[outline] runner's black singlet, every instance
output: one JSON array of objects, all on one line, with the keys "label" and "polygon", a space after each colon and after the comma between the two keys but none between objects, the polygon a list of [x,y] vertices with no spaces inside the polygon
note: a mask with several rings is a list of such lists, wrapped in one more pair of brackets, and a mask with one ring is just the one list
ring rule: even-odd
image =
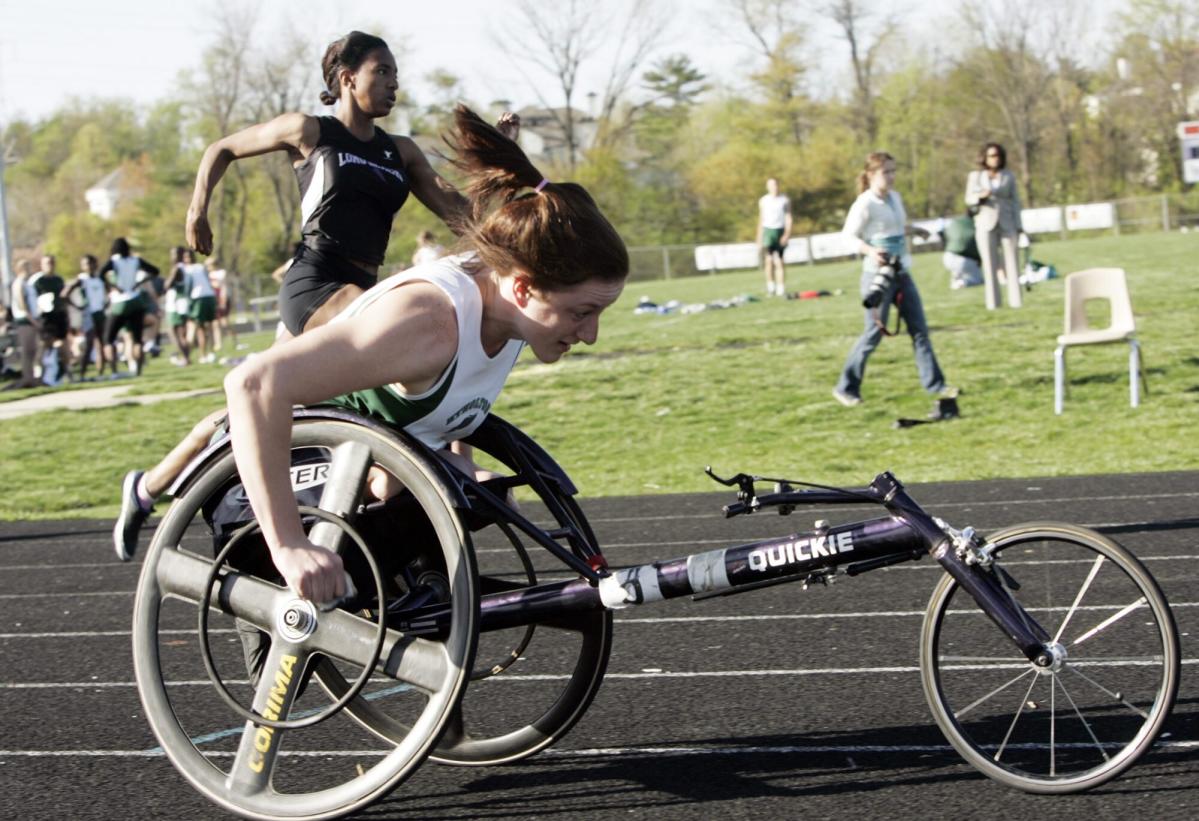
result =
[{"label": "runner's black singlet", "polygon": [[408,198],[410,181],[394,140],[378,127],[369,141],[358,140],[335,116],[318,117],[320,134],[316,147],[306,159],[295,168],[301,195],[302,236],[305,244],[314,250],[374,265],[383,263],[394,216]]}]

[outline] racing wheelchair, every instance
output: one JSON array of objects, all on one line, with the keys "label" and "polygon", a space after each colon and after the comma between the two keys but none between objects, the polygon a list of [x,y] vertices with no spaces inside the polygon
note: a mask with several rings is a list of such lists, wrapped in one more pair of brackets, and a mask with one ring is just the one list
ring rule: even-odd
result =
[{"label": "racing wheelchair", "polygon": [[[879,505],[882,517],[804,531],[636,567],[609,568],[566,474],[540,446],[494,414],[465,441],[496,464],[496,477],[482,482],[462,474],[412,437],[343,410],[296,409],[292,437],[292,485],[312,542],[341,551],[356,592],[333,605],[316,605],[289,592],[275,572],[241,487],[227,436],[218,436],[171,487],[173,501],[154,533],[138,583],[133,626],[135,676],[145,714],[168,759],[199,792],[228,811],[253,819],[335,818],[379,801],[427,760],[476,767],[524,759],[561,739],[586,711],[602,682],[611,647],[613,610],[679,597],[727,595],[788,582],[811,584],[930,556],[946,570],[931,593],[919,641],[920,676],[933,717],[952,746],[979,771],[1010,786],[1038,794],[1089,790],[1122,773],[1153,744],[1173,706],[1179,679],[1179,639],[1169,605],[1144,565],[1117,543],[1084,527],[1046,522],[1017,525],[983,536],[926,514],[889,472],[860,489],[831,488],[741,474],[715,480],[736,489],[737,499],[723,509],[729,517],[807,505]],[[537,497],[553,521],[535,524],[510,498],[517,487]],[[366,492],[371,471],[386,471],[404,490],[382,502]],[[552,556],[556,572],[540,574],[530,554]],[[761,482],[775,482],[771,493],[757,493]]]}]

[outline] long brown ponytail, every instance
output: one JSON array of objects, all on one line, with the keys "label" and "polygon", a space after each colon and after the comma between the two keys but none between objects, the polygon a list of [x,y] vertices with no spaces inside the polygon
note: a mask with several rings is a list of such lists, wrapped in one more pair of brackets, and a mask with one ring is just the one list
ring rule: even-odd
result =
[{"label": "long brown ponytail", "polygon": [[465,244],[477,251],[483,263],[503,274],[517,269],[531,276],[534,286],[543,290],[564,288],[594,277],[610,281],[623,280],[628,275],[629,259],[624,242],[583,187],[574,183],[548,183],[516,143],[460,103],[455,110],[455,131],[445,138],[453,153],[450,162],[466,176],[465,194],[474,202],[470,213],[457,225]]}]

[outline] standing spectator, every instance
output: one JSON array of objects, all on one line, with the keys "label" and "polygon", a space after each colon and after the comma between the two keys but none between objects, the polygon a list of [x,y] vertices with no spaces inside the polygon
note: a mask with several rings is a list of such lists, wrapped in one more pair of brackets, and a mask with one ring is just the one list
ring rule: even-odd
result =
[{"label": "standing spectator", "polygon": [[437,243],[433,232],[429,230],[423,230],[417,236],[417,247],[411,260],[414,266],[433,261],[445,255],[445,248]]},{"label": "standing spectator", "polygon": [[[871,295],[880,298],[873,307],[865,308],[865,329],[851,350],[833,394],[835,399],[847,407],[862,403],[861,391],[867,360],[884,336],[889,307],[894,303],[911,337],[920,379],[926,391],[933,395],[954,396],[957,391],[947,387],[932,347],[919,293],[910,274],[911,257],[907,244],[907,234],[929,235],[922,228],[908,228],[902,198],[893,188],[897,166],[892,156],[884,152],[873,152],[867,156],[865,166],[859,177],[858,186],[861,193],[850,208],[843,231],[846,236],[857,242],[864,259],[859,288],[865,301],[874,284],[882,290]],[[895,267],[890,264],[889,257],[897,257],[901,265]],[[892,272],[889,277],[885,274],[888,267]]]},{"label": "standing spectator", "polygon": [[53,255],[47,254],[41,257],[40,271],[29,280],[36,295],[40,325],[41,346],[38,354],[43,368],[42,382],[49,385],[57,385],[64,379],[69,378],[70,350],[67,342],[69,323],[66,301],[63,296],[65,282],[56,272],[56,260]]},{"label": "standing spectator", "polygon": [[785,271],[783,254],[791,233],[792,219],[789,198],[779,193],[779,186],[776,179],[771,178],[766,181],[767,194],[762,196],[759,201],[759,217],[758,232],[763,250],[767,295],[786,296]]},{"label": "standing spectator", "polygon": [[967,205],[974,211],[975,236],[981,260],[984,280],[986,306],[988,310],[995,310],[1001,303],[997,265],[1001,248],[1008,295],[1008,307],[1021,308],[1022,302],[1019,280],[1017,237],[1022,230],[1021,219],[1021,205],[1014,175],[1006,167],[1006,152],[1000,144],[991,142],[982,147],[978,159],[979,169],[971,172],[968,178],[965,197]]},{"label": "standing spectator", "polygon": [[[67,288],[64,295],[68,300],[71,294],[77,290],[82,293],[83,300],[81,328],[84,338],[79,365],[79,380],[85,379],[87,368],[93,357],[93,350],[99,349],[98,375],[103,376],[106,360],[103,343],[106,323],[107,288],[104,282],[98,275],[98,261],[94,255],[88,254],[80,259],[80,272]],[[101,343],[98,347],[95,343],[98,338]],[[115,363],[111,370],[115,374]]]},{"label": "standing spectator", "polygon": [[232,339],[234,350],[238,348],[236,330],[229,320],[230,311],[235,302],[236,274],[228,271],[220,266],[215,257],[209,257],[204,263],[208,273],[208,277],[216,296],[216,315],[213,323],[214,349],[220,351],[223,347],[224,337],[227,333]]},{"label": "standing spectator", "polygon": [[37,314],[36,297],[29,286],[31,267],[28,260],[21,259],[16,265],[15,276],[11,284],[10,297],[10,305],[21,357],[21,378],[7,386],[5,390],[36,387],[40,384],[35,374],[35,365],[40,327]]},{"label": "standing spectator", "polygon": [[196,351],[199,363],[211,363],[216,361],[213,345],[213,326],[216,315],[217,298],[209,277],[208,269],[205,265],[196,262],[194,252],[190,249],[184,249],[182,258],[189,284],[189,299],[188,314],[191,321],[188,337],[189,346]]},{"label": "standing spectator", "polygon": [[111,257],[100,270],[100,275],[108,286],[110,295],[110,315],[105,334],[105,356],[115,364],[115,341],[123,329],[128,335],[125,358],[133,374],[140,374],[144,365],[142,338],[147,310],[154,299],[150,293],[152,286],[145,278],[159,275],[158,268],[132,253],[126,238],[118,237],[112,244]]},{"label": "standing spectator", "polygon": [[171,269],[166,281],[165,306],[165,314],[172,340],[176,346],[178,353],[171,357],[171,363],[180,366],[191,365],[188,335],[189,303],[190,282],[184,263],[185,250],[183,246],[177,246],[171,249]]}]

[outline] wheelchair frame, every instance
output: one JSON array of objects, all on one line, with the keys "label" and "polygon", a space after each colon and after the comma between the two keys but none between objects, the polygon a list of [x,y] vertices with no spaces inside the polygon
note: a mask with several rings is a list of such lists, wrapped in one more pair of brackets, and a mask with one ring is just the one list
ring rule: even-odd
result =
[{"label": "wheelchair frame", "polygon": [[[1063,793],[1089,789],[1118,775],[1146,751],[1160,732],[1177,693],[1179,661],[1177,628],[1161,590],[1136,558],[1104,536],[1071,525],[1036,523],[1008,528],[984,538],[969,528],[958,530],[921,509],[895,477],[885,472],[864,488],[795,490],[784,483],[767,495],[755,492],[762,478],[743,474],[717,481],[737,488],[737,501],[723,508],[726,518],[774,509],[786,515],[800,505],[874,504],[885,508],[886,516],[781,536],[612,571],[574,496],[577,490],[564,471],[530,438],[494,414],[465,441],[500,461],[512,474],[486,483],[461,474],[412,437],[346,411],[318,408],[295,411],[297,430],[319,429],[333,455],[321,506],[327,513],[310,538],[333,549],[348,536],[360,541],[352,522],[371,506],[361,499],[365,466],[395,458],[391,448],[416,467],[405,487],[427,483],[421,503],[424,510],[441,506],[459,521],[436,521],[451,594],[417,606],[388,609],[382,595],[318,615],[310,605],[303,618],[330,620],[361,647],[386,628],[377,672],[425,687],[438,708],[411,725],[391,722],[347,692],[345,682],[318,664],[320,683],[360,723],[404,753],[364,790],[325,790],[309,802],[273,793],[269,778],[239,778],[238,762],[256,762],[255,742],[283,722],[297,691],[290,676],[280,694],[260,684],[237,758],[222,787],[192,758],[171,723],[153,642],[160,599],[172,595],[270,626],[303,607],[288,591],[189,554],[157,536],[141,580],[135,614],[135,667],[146,713],[173,762],[194,785],[220,805],[249,818],[333,818],[383,797],[428,757],[447,763],[484,764],[523,759],[557,740],[583,715],[602,679],[610,645],[611,611],[673,598],[729,595],[783,583],[831,581],[931,555],[946,570],[930,601],[921,638],[921,677],[934,717],[952,745],[985,775],[1029,792]],[[540,625],[565,626],[585,636],[585,648],[564,692],[541,719],[513,734],[475,741],[463,732],[447,743],[468,684],[458,667],[470,668],[479,633]],[[518,545],[517,533],[547,551],[577,578],[536,584],[494,583],[480,592],[467,523],[473,520],[495,523]],[[1061,710],[1083,742],[1058,745],[1051,706],[1048,764],[1043,768],[1039,752],[1025,754],[1017,729],[1027,707],[1021,703],[1005,732],[966,718],[1027,677],[1030,696],[1040,680],[1048,681],[1051,702],[1060,690],[1072,709]],[[1040,550],[1049,545],[1083,556],[1069,561],[1090,570],[1071,605],[1040,615],[1019,600],[1020,585],[999,560],[1004,549]],[[180,502],[203,495],[212,473],[231,470],[228,437],[220,437],[199,456],[169,491]],[[1089,591],[1117,588],[1128,602],[1068,647],[1062,636]],[[508,490],[527,485],[546,505],[557,526],[541,528],[505,502]],[[962,704],[953,681],[1014,669],[1014,677],[972,703]],[[1140,693],[1128,694],[1093,680],[1106,668],[1151,671]],[[1073,647],[1101,635],[1120,649],[1093,662],[1073,658]],[[1100,701],[1079,706],[1062,679],[1069,670],[1092,684]],[[994,657],[952,656],[947,648],[968,639],[993,648]],[[267,665],[278,664],[278,652],[306,652],[303,637],[283,643]],[[961,612],[965,604],[988,617],[985,632]],[[1062,609],[1067,613],[1055,633],[1040,622]],[[1134,629],[1129,614],[1152,615],[1151,629]],[[1097,737],[1100,722],[1117,728],[1118,740]],[[436,648],[453,645],[449,660],[436,660]],[[1028,697],[1028,720],[1044,711]],[[365,605],[375,621],[349,612]]]}]

